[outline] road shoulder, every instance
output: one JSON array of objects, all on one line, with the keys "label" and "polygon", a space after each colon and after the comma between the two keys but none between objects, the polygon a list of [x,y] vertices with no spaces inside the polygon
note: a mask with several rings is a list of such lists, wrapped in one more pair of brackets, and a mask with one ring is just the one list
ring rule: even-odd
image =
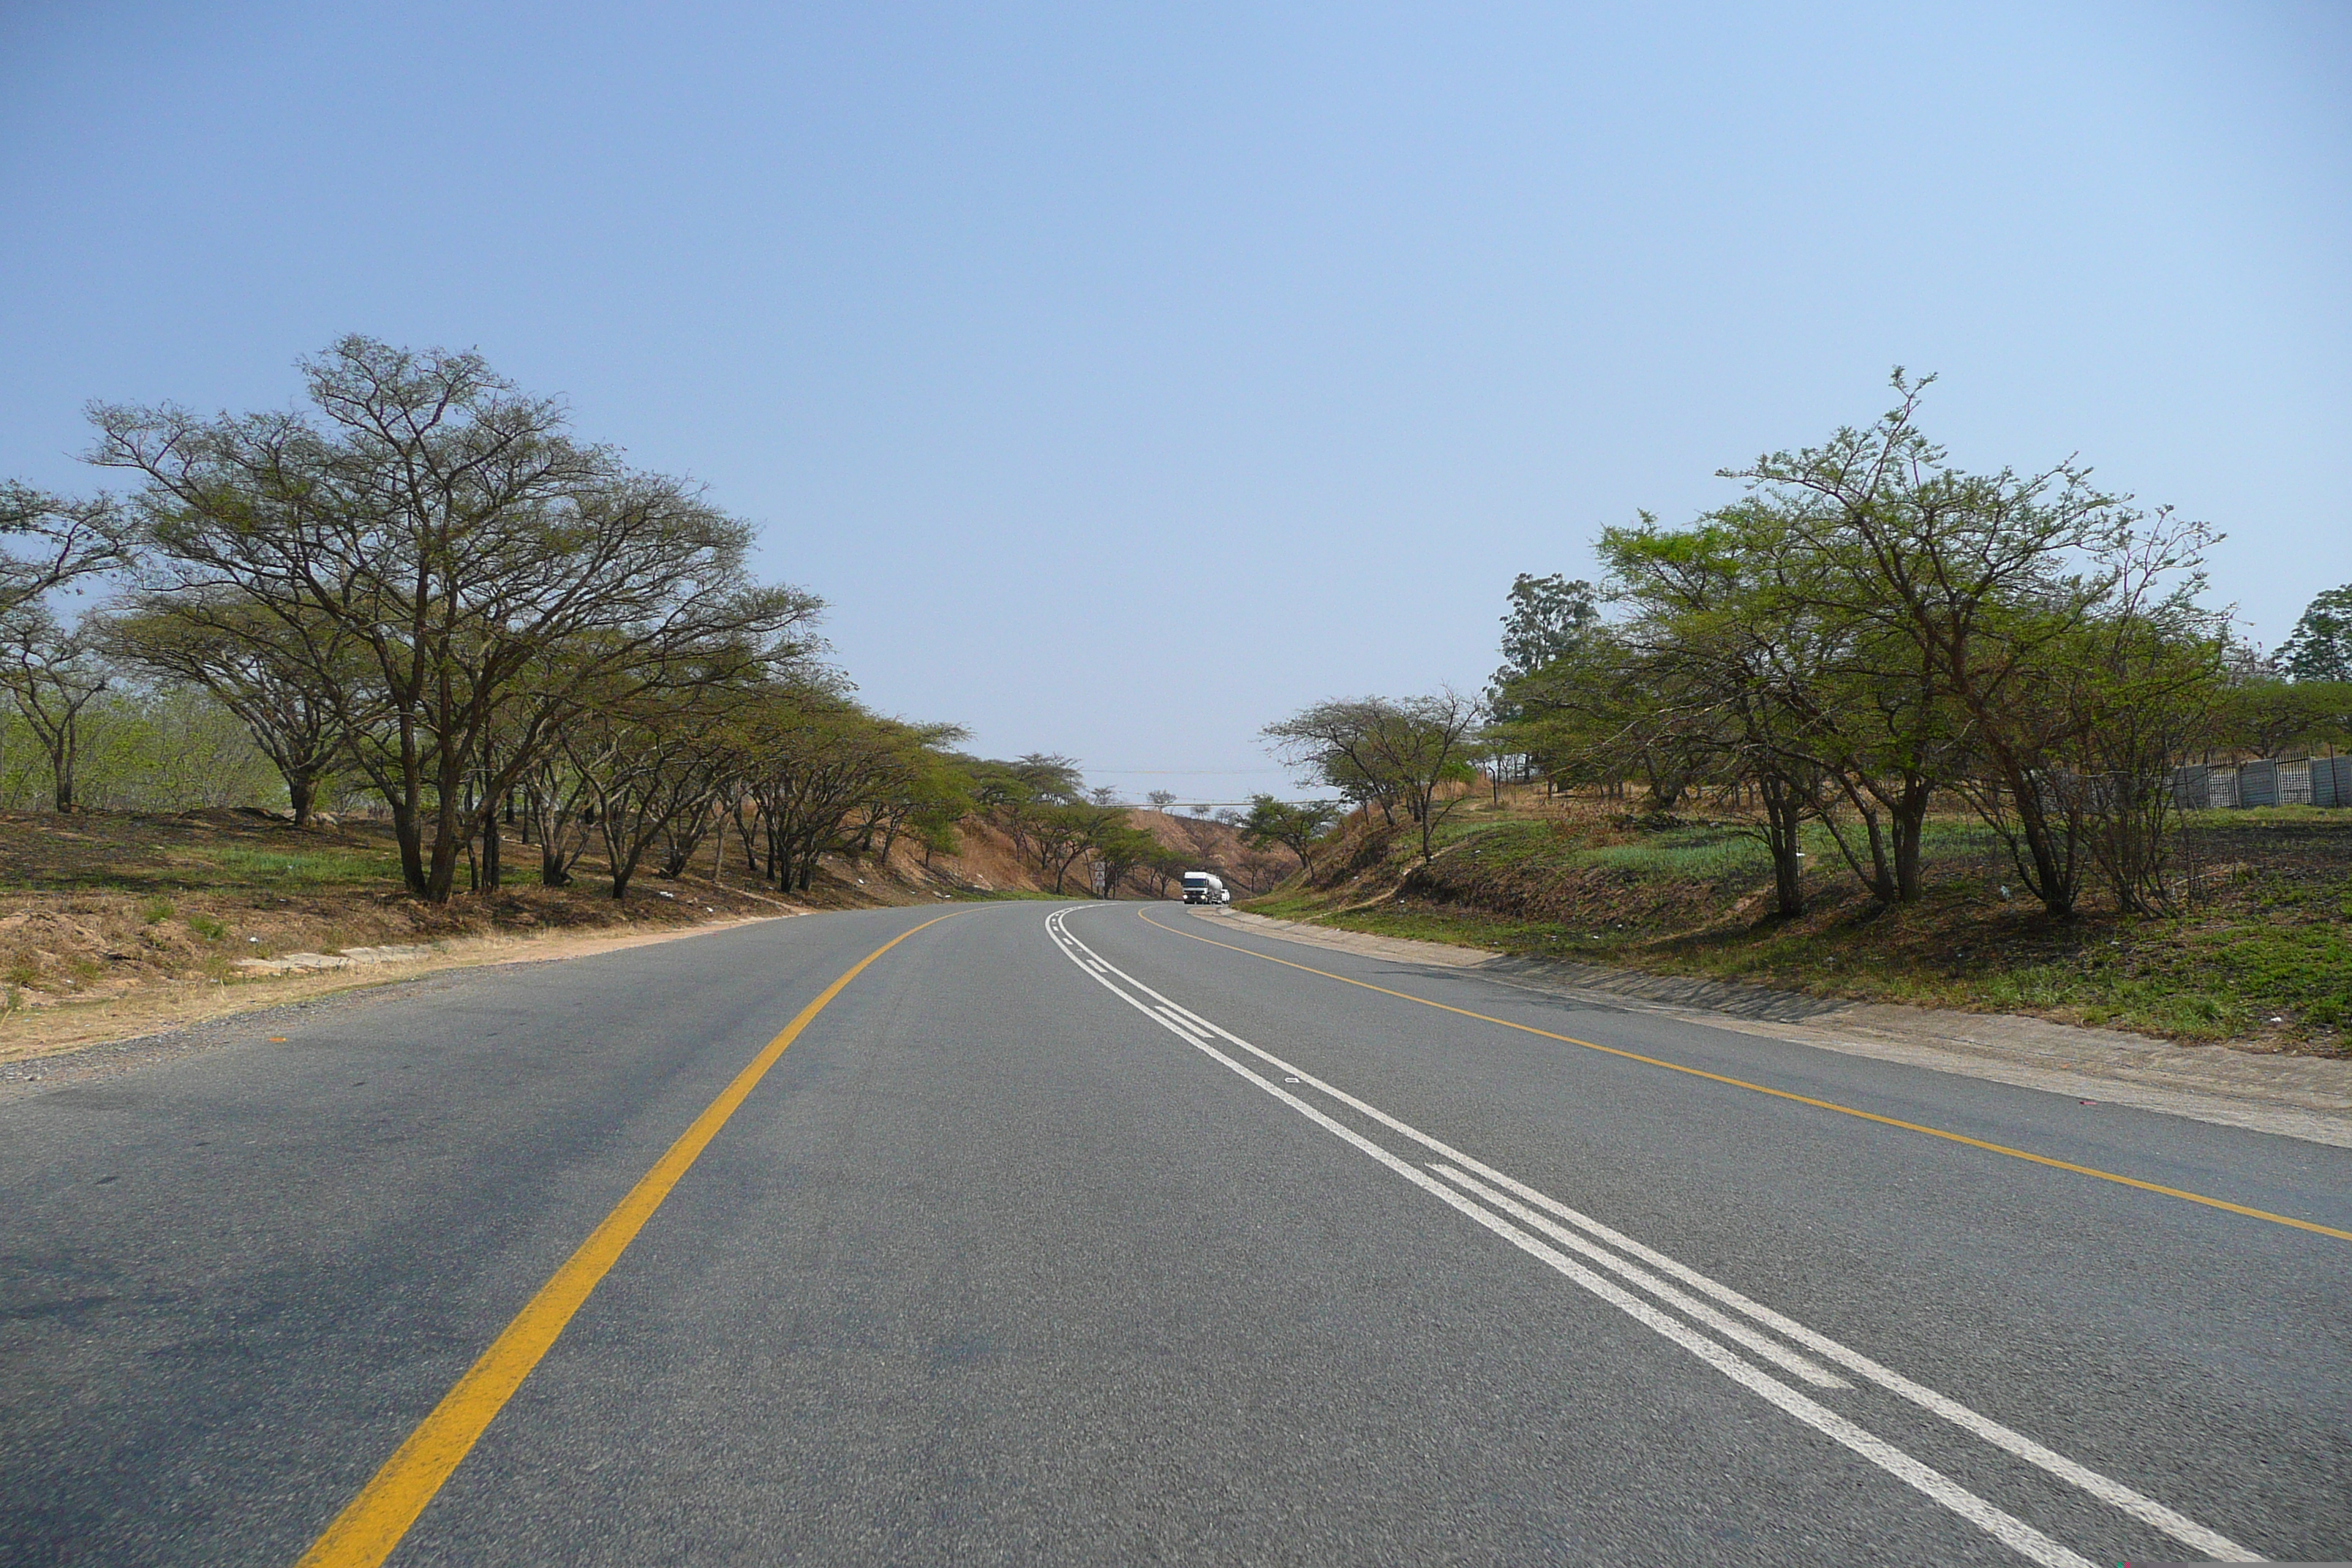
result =
[{"label": "road shoulder", "polygon": [[2352,1062],[2192,1046],[2119,1031],[2067,1026],[2032,1017],[1829,1000],[1733,983],[1658,975],[1321,927],[1229,910],[1185,911],[1250,934],[1428,968],[1474,971],[1498,983],[1606,1006],[1663,1015],[1706,1026],[2340,1147],[2352,1148]]},{"label": "road shoulder", "polygon": [[157,1062],[176,1059],[251,1037],[269,1016],[369,1000],[382,992],[458,972],[560,962],[707,935],[797,916],[798,910],[778,915],[725,919],[698,924],[652,930],[457,939],[436,945],[419,955],[360,968],[285,973],[142,1007],[93,1005],[89,1016],[91,1033],[82,1037],[19,1043],[13,1051],[0,1034],[0,1103],[59,1088],[121,1075]]}]

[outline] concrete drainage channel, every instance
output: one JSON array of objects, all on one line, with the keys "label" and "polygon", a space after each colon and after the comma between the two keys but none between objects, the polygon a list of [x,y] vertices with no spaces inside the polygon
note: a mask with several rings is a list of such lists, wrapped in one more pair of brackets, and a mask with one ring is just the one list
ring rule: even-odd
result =
[{"label": "concrete drainage channel", "polygon": [[298,952],[273,958],[250,958],[238,961],[238,969],[256,973],[279,973],[331,970],[404,961],[430,956],[435,950],[430,944],[396,944],[381,946],[351,948],[337,953]]}]

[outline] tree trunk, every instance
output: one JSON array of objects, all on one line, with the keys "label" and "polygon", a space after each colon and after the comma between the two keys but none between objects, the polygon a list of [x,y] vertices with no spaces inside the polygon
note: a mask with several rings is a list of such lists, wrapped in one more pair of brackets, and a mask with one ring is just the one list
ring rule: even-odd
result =
[{"label": "tree trunk", "polygon": [[395,798],[390,801],[394,833],[400,854],[404,884],[411,893],[423,896],[427,886],[422,850],[420,825],[413,803]]},{"label": "tree trunk", "polygon": [[552,888],[567,887],[571,879],[561,850],[560,835],[553,830],[553,825],[543,817],[541,835],[541,880],[543,886]]},{"label": "tree trunk", "polygon": [[1903,791],[1890,808],[1897,901],[1907,903],[1916,901],[1922,893],[1921,856],[1924,824],[1933,789],[1926,779],[1916,777],[1906,778]]},{"label": "tree trunk", "polygon": [[[2018,863],[2019,873],[2053,917],[2071,921],[2078,889],[2072,847],[2062,857],[2053,837],[2044,798],[2024,760],[2013,749],[1995,744],[1987,746],[1996,776],[2012,802],[2026,854]],[[1998,730],[1991,717],[1971,704],[1971,716],[1988,737]],[[1980,810],[1997,830],[2002,826]],[[2016,858],[2016,839],[2011,838],[2012,858]],[[1984,803],[1997,805],[1997,799]]]},{"label": "tree trunk", "polygon": [[478,881],[478,889],[496,889],[500,886],[501,864],[499,842],[499,795],[488,793],[496,774],[492,747],[487,734],[480,743],[480,758],[484,795],[478,804],[469,800],[469,812],[482,839],[481,865]]},{"label": "tree trunk", "polygon": [[461,837],[454,807],[446,795],[436,812],[434,838],[427,865],[424,896],[426,901],[436,904],[446,904],[452,895],[457,858],[462,846],[470,844],[470,836]]},{"label": "tree trunk", "polygon": [[2050,914],[2060,920],[2071,920],[2077,892],[2070,856],[2062,856],[2053,837],[2046,805],[2032,780],[2011,770],[2011,785],[2021,829],[2032,865],[2028,880]]},{"label": "tree trunk", "polygon": [[1870,890],[1874,900],[1881,904],[1892,904],[1897,900],[1897,881],[1891,864],[1886,835],[1876,811],[1864,814],[1873,869]]},{"label": "tree trunk", "polygon": [[1775,887],[1775,913],[1783,917],[1801,916],[1804,911],[1801,843],[1801,805],[1797,794],[1780,780],[1760,780],[1759,790],[1767,818],[1767,840],[1773,862]]}]

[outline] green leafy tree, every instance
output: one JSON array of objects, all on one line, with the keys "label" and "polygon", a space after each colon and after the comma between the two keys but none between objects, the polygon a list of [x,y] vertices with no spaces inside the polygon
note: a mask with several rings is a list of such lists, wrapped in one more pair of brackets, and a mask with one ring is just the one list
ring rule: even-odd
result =
[{"label": "green leafy tree", "polygon": [[2265,757],[2286,757],[2322,751],[2352,749],[2352,681],[2253,679],[2230,682],[2219,696],[2212,739],[2224,749]]},{"label": "green leafy tree", "polygon": [[620,672],[581,706],[558,730],[558,745],[593,812],[593,826],[604,848],[613,897],[621,900],[647,853],[667,838],[675,863],[690,857],[694,844],[677,830],[681,822],[705,820],[739,760],[732,751],[735,718],[757,698],[755,683],[762,663],[747,649],[723,668],[679,671],[653,667]]},{"label": "green leafy tree", "polygon": [[1391,824],[1400,806],[1418,830],[1424,860],[1433,852],[1433,834],[1466,794],[1481,716],[1479,704],[1449,688],[1428,696],[1397,700],[1376,698],[1325,701],[1265,727],[1262,732],[1276,756],[1348,798],[1371,803]]},{"label": "green leafy tree", "polygon": [[1599,785],[1614,794],[1628,777],[1639,778],[1644,785],[1648,811],[1671,814],[1706,765],[1706,738],[1683,713],[1654,701],[1645,687],[1647,655],[1627,639],[1621,626],[1596,626],[1573,650],[1512,685],[1507,700],[1513,717],[1502,728],[1509,745],[1535,759],[1551,785]]},{"label": "green leafy tree", "polygon": [[1311,852],[1315,842],[1335,826],[1339,816],[1339,806],[1328,801],[1284,802],[1268,794],[1252,795],[1247,813],[1237,825],[1244,841],[1254,847],[1286,847],[1299,859],[1301,872],[1312,871]]},{"label": "green leafy tree", "polygon": [[922,863],[928,870],[937,854],[957,854],[961,847],[957,826],[976,809],[970,774],[951,757],[940,756],[915,781],[906,825],[922,848]]},{"label": "green leafy tree", "polygon": [[2352,584],[2321,593],[2310,603],[2280,651],[2279,663],[2284,671],[2294,681],[2352,682]]},{"label": "green leafy tree", "polygon": [[179,408],[99,407],[96,462],[140,475],[141,587],[194,606],[235,605],[215,629],[226,633],[251,617],[277,623],[293,648],[303,627],[332,627],[350,652],[310,670],[346,725],[352,758],[387,802],[410,890],[436,903],[450,897],[456,864],[588,693],[613,671],[649,664],[688,665],[697,650],[749,640],[782,642],[821,607],[809,595],[753,585],[743,568],[751,531],[679,480],[628,470],[611,450],[573,440],[557,403],[524,395],[473,353],[415,353],[352,336],[303,365],[312,410],[201,419]]},{"label": "green leafy tree", "polygon": [[1183,852],[1155,839],[1153,847],[1143,851],[1134,873],[1154,898],[1168,897],[1171,883],[1192,867],[1192,858]]},{"label": "green leafy tree", "polygon": [[1097,855],[1116,832],[1125,826],[1128,814],[1126,807],[1098,805],[1084,800],[1071,803],[1051,803],[1032,806],[1026,820],[1041,874],[1051,879],[1052,891],[1064,892],[1068,871],[1081,859]]},{"label": "green leafy tree", "polygon": [[[297,826],[308,825],[322,784],[335,768],[349,742],[346,716],[336,699],[338,689],[357,694],[366,689],[349,637],[323,617],[287,619],[259,613],[234,595],[215,595],[200,605],[186,596],[135,595],[121,610],[98,623],[98,633],[109,658],[152,675],[199,686],[240,720],[283,779]],[[332,680],[318,679],[321,668],[336,672]]]},{"label": "green leafy tree", "polygon": [[49,762],[54,808],[62,815],[77,810],[76,788],[85,711],[109,687],[110,678],[87,630],[63,628],[46,607],[37,601],[20,603],[0,616],[0,686],[39,742]]},{"label": "green leafy tree", "polygon": [[1717,783],[1754,785],[1764,813],[1759,828],[1774,868],[1776,913],[1790,917],[1804,911],[1801,830],[1805,820],[1820,816],[1823,769],[1805,750],[1803,709],[1790,700],[1790,692],[1816,679],[1826,650],[1819,625],[1779,595],[1767,568],[1772,521],[1759,509],[1748,506],[1709,514],[1686,530],[1664,530],[1645,515],[1637,526],[1605,530],[1600,545],[1612,595],[1630,613],[1618,635],[1628,653],[1624,687],[1658,724],[1669,727],[1696,770]]},{"label": "green leafy tree", "polygon": [[1502,662],[1490,681],[1486,696],[1489,710],[1499,721],[1517,717],[1510,695],[1513,686],[1575,652],[1599,620],[1594,589],[1588,581],[1568,579],[1558,574],[1539,577],[1522,573],[1516,577],[1508,593],[1509,608],[1503,618]]},{"label": "green leafy tree", "polygon": [[948,758],[945,748],[968,737],[961,726],[941,723],[916,724],[889,721],[900,746],[877,773],[871,797],[862,805],[855,839],[857,853],[875,851],[886,866],[899,835],[912,830],[919,839],[929,824],[949,829],[971,809],[967,779]]},{"label": "green leafy tree", "polygon": [[[1967,756],[1948,778],[2004,843],[2024,885],[2058,918],[2072,916],[2096,837],[2118,843],[2112,814],[2152,802],[2171,762],[2153,748],[2182,741],[2219,679],[2219,643],[2196,603],[2210,530],[2097,489],[2072,460],[2034,472],[1964,473],[1918,429],[1917,410],[1925,385],[1895,373],[1898,405],[1866,429],[1843,428],[1821,447],[1769,455],[1735,474],[1778,504],[1801,544],[1834,567],[1845,587],[1818,606],[1822,614],[1866,622],[1885,647],[1909,646],[1907,665],[1946,711],[1937,721]],[[2137,737],[2126,781],[2084,772],[2126,764],[2108,742],[2126,732]],[[2150,878],[2130,869],[2115,873],[2119,900],[2144,899]],[[2160,855],[2164,836],[2141,826],[2120,836]],[[2138,723],[2160,699],[2167,712],[2162,723]]]},{"label": "green leafy tree", "polygon": [[1092,845],[1094,858],[1102,868],[1106,896],[1113,897],[1133,871],[1150,862],[1162,847],[1151,834],[1132,826],[1123,816],[1120,820],[1104,822]]}]

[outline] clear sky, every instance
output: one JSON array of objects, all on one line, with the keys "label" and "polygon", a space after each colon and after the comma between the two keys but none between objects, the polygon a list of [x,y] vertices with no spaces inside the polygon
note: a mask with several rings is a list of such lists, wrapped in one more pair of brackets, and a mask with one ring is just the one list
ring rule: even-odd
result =
[{"label": "clear sky", "polygon": [[2078,451],[2105,482],[2222,527],[2215,587],[2274,647],[2313,593],[2352,577],[2352,5],[142,5],[13,1],[0,16],[0,474],[84,490],[82,405],[92,398],[244,408],[288,402],[297,357],[354,330],[410,345],[471,346],[646,467],[693,475],[763,531],[762,570],[824,595],[835,651],[877,709],[968,723],[988,753],[1074,752],[1097,781],[1217,800],[1279,782],[1254,739],[1259,725],[1316,698],[1482,683],[1515,572],[1590,574],[1594,531],[1646,507],[1675,520],[1729,496],[1714,469],[1877,414],[1891,365],[1940,373],[1928,426],[1968,465],[2036,465]]}]

